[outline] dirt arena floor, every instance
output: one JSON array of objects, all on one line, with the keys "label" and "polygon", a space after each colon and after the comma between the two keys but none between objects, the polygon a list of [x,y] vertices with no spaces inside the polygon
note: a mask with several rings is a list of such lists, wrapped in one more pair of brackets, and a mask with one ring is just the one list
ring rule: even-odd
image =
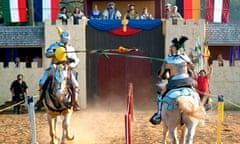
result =
[{"label": "dirt arena floor", "polygon": [[[97,108],[94,109],[88,109],[73,113],[71,127],[72,131],[75,135],[75,139],[70,144],[125,144],[125,130],[124,117],[125,111],[102,110]],[[31,124],[29,119],[29,115],[26,113],[18,115],[4,112],[0,114],[0,144],[31,144]],[[133,144],[160,144],[162,139],[162,126],[160,125],[155,126],[148,122],[149,119],[156,110],[147,109],[149,110],[134,110],[134,121],[132,124],[132,140]],[[225,111],[225,115],[223,124],[222,137],[222,143],[227,144],[240,144],[240,111]],[[217,139],[217,112],[213,111],[208,112],[208,118],[206,121],[205,127],[197,127],[196,134],[194,140],[194,144],[215,144]],[[39,144],[45,144],[49,143],[50,139],[48,129],[47,118],[47,114],[44,112],[36,112],[36,118],[37,140]],[[61,119],[58,119],[58,125],[57,123],[58,132],[57,132],[60,137],[61,133]]]}]

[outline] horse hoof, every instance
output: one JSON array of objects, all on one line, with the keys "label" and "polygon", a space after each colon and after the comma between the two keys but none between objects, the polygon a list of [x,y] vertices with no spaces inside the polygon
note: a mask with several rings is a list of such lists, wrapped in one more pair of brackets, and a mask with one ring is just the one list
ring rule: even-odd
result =
[{"label": "horse hoof", "polygon": [[58,140],[53,140],[49,143],[52,144],[58,144]]},{"label": "horse hoof", "polygon": [[67,140],[74,140],[75,136],[67,136]]}]

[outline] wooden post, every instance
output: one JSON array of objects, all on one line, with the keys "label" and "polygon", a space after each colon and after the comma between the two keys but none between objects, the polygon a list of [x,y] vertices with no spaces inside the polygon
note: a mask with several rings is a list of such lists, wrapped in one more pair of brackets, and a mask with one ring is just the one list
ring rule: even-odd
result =
[{"label": "wooden post", "polygon": [[222,123],[224,120],[224,97],[222,96],[218,96],[218,115],[217,130],[217,144],[222,144],[222,139],[221,141],[222,137],[221,138],[222,131]]}]

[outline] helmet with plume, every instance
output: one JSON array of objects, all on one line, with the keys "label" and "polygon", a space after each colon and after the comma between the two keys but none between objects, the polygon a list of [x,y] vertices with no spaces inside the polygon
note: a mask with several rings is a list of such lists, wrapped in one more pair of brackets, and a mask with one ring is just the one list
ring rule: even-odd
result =
[{"label": "helmet with plume", "polygon": [[61,27],[58,26],[56,27],[59,35],[62,40],[60,40],[64,43],[67,43],[70,39],[70,33],[66,31],[63,31]]},{"label": "helmet with plume", "polygon": [[183,51],[185,51],[184,43],[189,39],[185,36],[181,36],[178,41],[177,37],[176,39],[175,37],[171,42],[170,46],[171,50],[171,55],[173,55],[180,54],[183,48]]}]

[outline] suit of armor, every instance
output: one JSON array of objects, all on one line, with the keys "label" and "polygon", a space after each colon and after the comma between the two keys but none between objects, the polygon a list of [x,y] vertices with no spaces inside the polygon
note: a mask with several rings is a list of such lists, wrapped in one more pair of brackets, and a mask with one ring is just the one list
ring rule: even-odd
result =
[{"label": "suit of armor", "polygon": [[[45,56],[48,58],[51,58],[51,63],[48,69],[46,69],[39,83],[40,89],[40,98],[36,105],[36,109],[40,109],[42,106],[43,94],[43,90],[42,88],[44,84],[48,78],[48,74],[49,72],[52,68],[56,68],[56,64],[59,63],[59,62],[55,56],[55,52],[57,48],[62,47],[64,47],[66,51],[71,52],[71,51],[75,51],[74,47],[71,46],[68,42],[70,38],[70,36],[68,32],[64,31],[61,34],[60,39],[61,37],[60,41],[50,44],[50,45],[45,52]],[[80,109],[80,108],[77,101],[79,90],[79,85],[77,80],[77,76],[75,76],[72,72],[71,74],[71,82],[73,93],[73,100],[72,98],[73,103],[73,107],[75,111],[79,111]],[[71,61],[70,62],[68,65],[71,70],[72,70],[77,67],[78,63],[79,63],[79,59],[76,54],[77,53],[67,53],[67,59]]]}]

